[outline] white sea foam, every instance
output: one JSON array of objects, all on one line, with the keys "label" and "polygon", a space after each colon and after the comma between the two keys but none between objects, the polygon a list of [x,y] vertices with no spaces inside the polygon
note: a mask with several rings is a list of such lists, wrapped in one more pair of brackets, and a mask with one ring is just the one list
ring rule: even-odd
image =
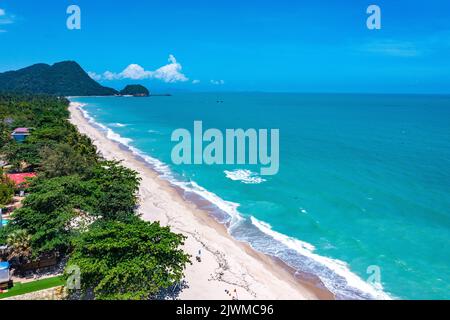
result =
[{"label": "white sea foam", "polygon": [[[109,139],[120,143],[125,146],[134,154],[140,157],[149,164],[159,173],[161,178],[167,180],[172,184],[182,189],[187,192],[193,193],[213,204],[222,211],[230,216],[229,231],[240,224],[244,219],[238,210],[240,204],[224,200],[214,193],[207,190],[193,181],[181,181],[176,178],[168,165],[159,160],[148,155],[131,145],[132,139],[122,137],[109,128],[102,124],[97,122],[84,108],[85,104],[77,103],[71,103],[80,109],[84,116],[90,123],[104,131]],[[301,255],[312,260],[328,269],[345,280],[347,286],[355,288],[377,299],[390,299],[390,296],[382,291],[382,287],[376,288],[364,281],[355,274],[351,272],[347,264],[339,260],[324,257],[314,253],[315,247],[309,243],[296,239],[290,237],[274,231],[270,225],[251,216],[251,223],[261,232],[290,249],[295,251]],[[317,274],[328,289],[337,294],[341,288],[337,288],[333,280],[333,276]],[[242,171],[249,171],[247,170],[236,170],[228,173],[227,177],[233,180],[251,179],[252,175],[247,172],[243,174]]]},{"label": "white sea foam", "polygon": [[131,139],[122,137],[111,129],[104,125],[95,121],[95,119],[83,108],[87,105],[85,104],[77,103],[73,103],[73,106],[78,107],[81,111],[83,115],[88,121],[90,123],[99,128],[106,133],[107,138],[111,140],[115,141],[129,147],[131,142],[134,141]]},{"label": "white sea foam", "polygon": [[119,128],[128,126],[128,124],[118,123],[112,123],[111,126],[114,127],[119,127]]},{"label": "white sea foam", "polygon": [[[386,293],[382,291],[382,285],[375,287],[364,281],[358,276],[352,272],[350,270],[348,266],[345,262],[335,259],[328,258],[314,253],[315,247],[308,243],[298,240],[277,232],[273,230],[269,224],[260,221],[253,217],[251,217],[252,224],[256,226],[260,231],[270,236],[275,240],[282,243],[287,247],[299,253],[303,256],[307,257],[317,262],[331,270],[336,274],[346,280],[347,285],[368,294],[377,299],[391,299]],[[335,283],[333,281],[333,277],[317,274],[327,288],[331,291],[336,293]]]},{"label": "white sea foam", "polygon": [[129,144],[134,140],[127,138],[125,138],[116,133],[112,130],[108,128],[107,127],[106,134],[108,139],[118,142],[124,145],[129,146]]},{"label": "white sea foam", "polygon": [[266,180],[258,176],[258,174],[246,169],[236,169],[238,170],[231,171],[225,170],[224,172],[227,178],[236,181],[240,181],[245,184],[259,184],[266,181]]}]

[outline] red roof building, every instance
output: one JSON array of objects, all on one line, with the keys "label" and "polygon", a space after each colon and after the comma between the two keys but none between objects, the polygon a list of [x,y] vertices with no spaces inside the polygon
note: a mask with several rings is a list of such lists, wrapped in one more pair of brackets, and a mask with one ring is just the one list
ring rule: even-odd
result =
[{"label": "red roof building", "polygon": [[15,183],[16,187],[26,186],[25,185],[27,181],[25,180],[27,179],[35,178],[37,173],[19,173],[17,174],[6,174],[6,175],[9,179]]}]

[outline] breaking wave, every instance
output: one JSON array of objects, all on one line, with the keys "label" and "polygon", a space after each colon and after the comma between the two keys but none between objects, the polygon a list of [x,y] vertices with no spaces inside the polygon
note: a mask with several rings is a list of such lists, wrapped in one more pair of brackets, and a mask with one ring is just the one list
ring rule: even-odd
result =
[{"label": "breaking wave", "polygon": [[240,181],[245,184],[259,184],[266,181],[266,180],[258,176],[258,174],[246,169],[236,169],[238,170],[231,171],[225,170],[224,172],[227,178],[236,181]]}]

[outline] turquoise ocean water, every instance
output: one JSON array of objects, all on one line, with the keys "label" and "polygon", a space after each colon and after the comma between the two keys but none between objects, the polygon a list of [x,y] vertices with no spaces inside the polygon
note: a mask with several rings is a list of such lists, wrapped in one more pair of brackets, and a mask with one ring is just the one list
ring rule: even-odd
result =
[{"label": "turquoise ocean water", "polygon": [[[390,95],[337,95],[242,93],[182,93],[169,97],[129,98],[75,98],[71,100],[83,103],[85,114],[112,137],[140,155],[161,173],[162,177],[183,188],[187,197],[200,196],[210,201],[218,219],[230,225],[230,233],[239,240],[249,242],[255,249],[277,256],[301,272],[314,273],[340,298],[373,298],[450,299],[450,96]],[[179,128],[193,129],[193,120],[202,120],[204,128],[280,129],[280,172],[274,176],[259,176],[259,166],[240,166],[172,165],[170,154],[174,144],[170,139],[173,130]]]}]

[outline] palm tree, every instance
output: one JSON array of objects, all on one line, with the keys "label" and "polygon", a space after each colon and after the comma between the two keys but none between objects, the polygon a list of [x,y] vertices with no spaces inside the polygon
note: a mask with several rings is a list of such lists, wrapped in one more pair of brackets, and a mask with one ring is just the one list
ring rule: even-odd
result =
[{"label": "palm tree", "polygon": [[31,237],[26,230],[18,230],[13,232],[9,235],[7,239],[7,243],[9,251],[8,260],[11,260],[15,258],[19,259],[19,263],[22,263],[27,260],[31,257],[31,244],[30,246]]}]

